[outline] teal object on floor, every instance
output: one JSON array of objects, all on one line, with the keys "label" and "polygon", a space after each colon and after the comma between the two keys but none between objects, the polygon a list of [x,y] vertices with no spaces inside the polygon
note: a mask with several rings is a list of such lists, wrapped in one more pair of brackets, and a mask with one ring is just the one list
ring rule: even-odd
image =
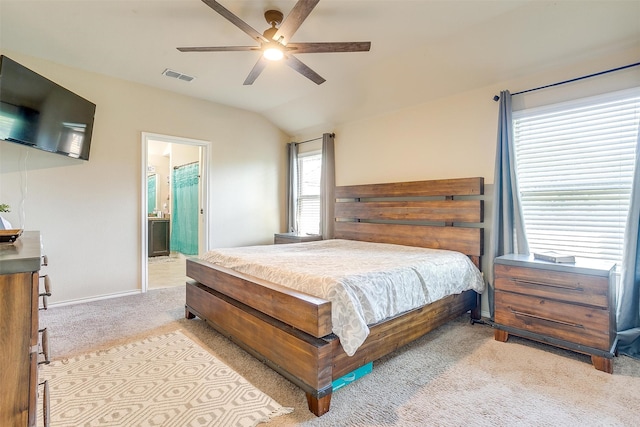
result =
[{"label": "teal object on floor", "polygon": [[367,363],[369,364],[364,365],[336,380],[332,382],[332,387],[334,392],[339,389],[351,383],[372,372],[372,362]]}]

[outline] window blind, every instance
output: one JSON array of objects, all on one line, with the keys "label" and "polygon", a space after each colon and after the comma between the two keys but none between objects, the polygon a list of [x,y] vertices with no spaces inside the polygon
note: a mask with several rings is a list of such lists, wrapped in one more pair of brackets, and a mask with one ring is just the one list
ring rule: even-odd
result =
[{"label": "window blind", "polygon": [[300,154],[298,160],[298,198],[297,215],[298,229],[299,233],[320,234],[320,194],[321,164],[322,158],[321,153],[317,152]]},{"label": "window blind", "polygon": [[631,190],[640,111],[640,91],[632,90],[534,109],[514,112],[513,119],[518,181],[527,236],[531,252],[552,250],[589,258],[603,259],[621,263],[625,228]]}]

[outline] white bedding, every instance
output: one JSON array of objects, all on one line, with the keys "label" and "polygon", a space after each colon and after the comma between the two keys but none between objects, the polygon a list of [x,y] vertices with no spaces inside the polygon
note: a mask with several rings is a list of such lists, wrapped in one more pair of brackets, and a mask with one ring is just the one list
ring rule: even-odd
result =
[{"label": "white bedding", "polygon": [[473,289],[481,294],[485,286],[481,273],[466,255],[456,252],[386,244],[334,239],[321,241],[292,244],[255,246],[214,250],[200,256],[203,260],[304,292],[331,301],[332,305],[332,327],[347,354],[352,356],[369,334],[368,326],[411,309],[436,301],[446,296]]}]

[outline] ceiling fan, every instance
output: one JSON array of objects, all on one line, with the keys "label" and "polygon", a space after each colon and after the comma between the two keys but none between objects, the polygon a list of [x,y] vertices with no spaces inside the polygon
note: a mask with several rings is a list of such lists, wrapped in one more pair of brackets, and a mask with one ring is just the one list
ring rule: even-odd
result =
[{"label": "ceiling fan", "polygon": [[329,42],[289,43],[292,37],[320,0],[299,0],[285,19],[282,12],[275,10],[267,10],[264,15],[266,20],[271,26],[262,35],[215,0],[201,0],[206,4],[258,42],[260,46],[232,46],[210,47],[182,47],[176,48],[182,52],[217,52],[240,51],[262,51],[262,55],[248,75],[243,84],[251,85],[264,69],[270,60],[284,59],[286,64],[301,74],[319,85],[327,81],[292,54],[307,53],[348,52],[370,51],[371,42]]}]

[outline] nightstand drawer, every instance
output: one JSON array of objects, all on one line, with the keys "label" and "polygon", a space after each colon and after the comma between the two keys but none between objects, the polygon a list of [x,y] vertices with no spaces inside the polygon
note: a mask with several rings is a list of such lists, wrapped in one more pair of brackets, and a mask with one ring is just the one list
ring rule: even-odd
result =
[{"label": "nightstand drawer", "polygon": [[495,289],[533,296],[604,308],[609,308],[609,278],[582,274],[578,274],[507,265],[495,264]]},{"label": "nightstand drawer", "polygon": [[565,303],[549,299],[504,292],[496,291],[495,296],[495,320],[497,324],[513,327],[531,332],[606,351],[610,350],[612,344],[609,331],[609,311],[597,308]]}]

